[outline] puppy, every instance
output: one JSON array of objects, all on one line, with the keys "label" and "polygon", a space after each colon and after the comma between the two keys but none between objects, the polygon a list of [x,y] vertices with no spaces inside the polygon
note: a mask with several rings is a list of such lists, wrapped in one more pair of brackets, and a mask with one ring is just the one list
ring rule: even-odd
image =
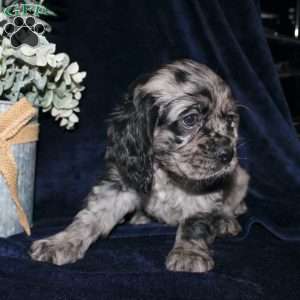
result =
[{"label": "puppy", "polygon": [[64,230],[50,237],[36,241],[31,246],[30,255],[34,260],[51,262],[58,265],[72,263],[82,258],[89,247],[98,237],[105,237],[126,215],[133,213],[131,223],[146,223],[152,219],[171,225],[178,225],[175,243],[166,260],[166,269],[173,271],[196,272],[207,272],[215,265],[209,249],[216,236],[236,235],[242,230],[236,218],[247,210],[244,199],[247,190],[249,175],[238,165],[237,146],[239,117],[230,88],[222,79],[206,66],[190,60],[184,59],[162,67],[157,71],[138,80],[132,84],[123,104],[116,109],[109,120],[107,149],[105,157],[106,171],[104,178],[93,188],[87,197],[86,206],[75,217],[73,222]]}]

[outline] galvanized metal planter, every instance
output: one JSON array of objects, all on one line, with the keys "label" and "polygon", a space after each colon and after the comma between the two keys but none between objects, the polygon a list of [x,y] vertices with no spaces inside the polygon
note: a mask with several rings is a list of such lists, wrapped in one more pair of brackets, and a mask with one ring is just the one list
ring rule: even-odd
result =
[{"label": "galvanized metal planter", "polygon": [[[34,189],[35,170],[36,150],[36,142],[31,142],[31,143],[12,145],[12,152],[17,165],[18,173],[18,191],[22,207],[23,207],[31,225],[32,223]],[[10,193],[3,178],[0,173],[0,237],[5,237],[22,232],[23,228],[20,226],[14,202],[11,198]],[[11,107],[13,103],[6,101],[0,101],[0,115]]]}]

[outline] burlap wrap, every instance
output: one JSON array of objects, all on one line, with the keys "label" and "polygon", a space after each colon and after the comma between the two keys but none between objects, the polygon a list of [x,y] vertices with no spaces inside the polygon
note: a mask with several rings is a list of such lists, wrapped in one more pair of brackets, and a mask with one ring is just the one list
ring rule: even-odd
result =
[{"label": "burlap wrap", "polygon": [[8,189],[15,204],[19,221],[28,236],[31,234],[29,222],[27,217],[20,203],[20,200],[18,195],[17,178],[18,175],[17,166],[11,150],[11,145],[26,143],[37,141],[39,129],[37,124],[30,124],[30,121],[36,116],[38,112],[26,98],[23,98],[15,104],[6,112],[0,114],[0,173],[3,177],[7,185]]}]

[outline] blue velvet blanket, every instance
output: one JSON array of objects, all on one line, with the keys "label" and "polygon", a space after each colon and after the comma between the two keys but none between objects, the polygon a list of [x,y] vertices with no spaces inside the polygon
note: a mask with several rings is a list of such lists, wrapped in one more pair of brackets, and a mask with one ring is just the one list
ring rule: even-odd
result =
[{"label": "blue velvet blanket", "polygon": [[[250,0],[168,0],[161,1],[127,0],[53,1],[48,2],[60,17],[50,21],[54,27],[50,38],[56,42],[58,51],[67,51],[89,73],[86,82],[87,88],[81,103],[80,124],[74,132],[65,132],[46,115],[42,115],[37,167],[35,221],[32,238],[20,235],[0,240],[0,299],[40,299],[44,300],[81,299],[260,299],[300,299],[300,146],[261,25],[258,1]],[[239,154],[241,163],[251,174],[251,182],[247,200],[250,212],[241,219],[245,230],[239,237],[217,241],[215,246],[216,268],[207,274],[184,274],[167,272],[164,267],[164,260],[174,241],[175,228],[156,224],[137,226],[123,225],[118,227],[107,240],[99,240],[93,245],[84,259],[74,264],[60,267],[30,261],[27,252],[31,241],[57,232],[67,225],[71,217],[81,208],[83,199],[102,171],[105,142],[105,119],[115,104],[119,102],[129,83],[138,75],[153,69],[164,63],[183,57],[190,58],[208,65],[228,82],[240,106],[241,121]]]}]

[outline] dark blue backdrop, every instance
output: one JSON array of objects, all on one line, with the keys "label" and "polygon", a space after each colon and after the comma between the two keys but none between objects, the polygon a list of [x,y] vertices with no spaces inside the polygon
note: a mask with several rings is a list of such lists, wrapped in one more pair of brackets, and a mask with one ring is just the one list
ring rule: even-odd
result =
[{"label": "dark blue backdrop", "polygon": [[242,137],[240,151],[241,163],[249,170],[252,179],[248,202],[250,206],[251,221],[256,220],[262,222],[275,232],[286,238],[296,238],[300,229],[300,145],[292,124],[290,116],[261,26],[259,13],[254,1],[248,0],[243,2],[222,0],[202,1],[173,1],[165,0],[158,4],[156,1],[125,1],[119,2],[109,0],[100,2],[90,1],[85,4],[81,1],[67,2],[58,5],[59,20],[53,20],[53,38],[57,43],[57,49],[68,52],[88,73],[86,82],[87,88],[81,103],[80,126],[72,133],[63,131],[48,117],[42,117],[42,128],[39,146],[36,197],[36,220],[40,219],[74,215],[88,191],[101,171],[105,139],[105,127],[104,120],[125,91],[128,84],[138,75],[178,58],[188,57],[209,65],[229,83],[238,102],[246,107],[240,107],[241,121],[240,133]]},{"label": "dark blue backdrop", "polygon": [[[37,224],[30,239],[22,235],[0,241],[0,299],[24,299],[24,295],[30,299],[234,299],[300,299],[299,281],[300,255],[299,245],[300,233],[300,147],[263,32],[257,3],[253,0],[166,0],[162,1],[130,0],[124,1],[108,0],[50,2],[62,17],[51,21],[54,29],[50,39],[57,41],[57,49],[68,52],[88,73],[86,82],[87,88],[81,103],[80,126],[73,132],[65,132],[46,115],[41,116],[41,133],[39,145],[37,170],[35,219]],[[208,274],[171,274],[164,269],[164,260],[173,243],[175,229],[160,225],[131,226],[127,225],[119,227],[108,240],[100,241],[93,245],[85,259],[73,265],[60,267],[31,262],[26,253],[30,240],[48,235],[62,229],[82,205],[82,200],[101,173],[105,141],[105,127],[104,120],[125,91],[128,84],[138,75],[174,59],[185,57],[191,58],[208,65],[225,79],[230,85],[236,98],[240,102],[241,124],[240,133],[242,137],[240,152],[241,162],[251,174],[251,185],[247,199],[250,209],[248,215],[242,218],[245,230],[242,236],[217,242],[215,254],[217,263],[216,269]],[[282,241],[255,225],[249,233],[251,225],[255,222],[261,223],[276,236],[288,241]]]}]

